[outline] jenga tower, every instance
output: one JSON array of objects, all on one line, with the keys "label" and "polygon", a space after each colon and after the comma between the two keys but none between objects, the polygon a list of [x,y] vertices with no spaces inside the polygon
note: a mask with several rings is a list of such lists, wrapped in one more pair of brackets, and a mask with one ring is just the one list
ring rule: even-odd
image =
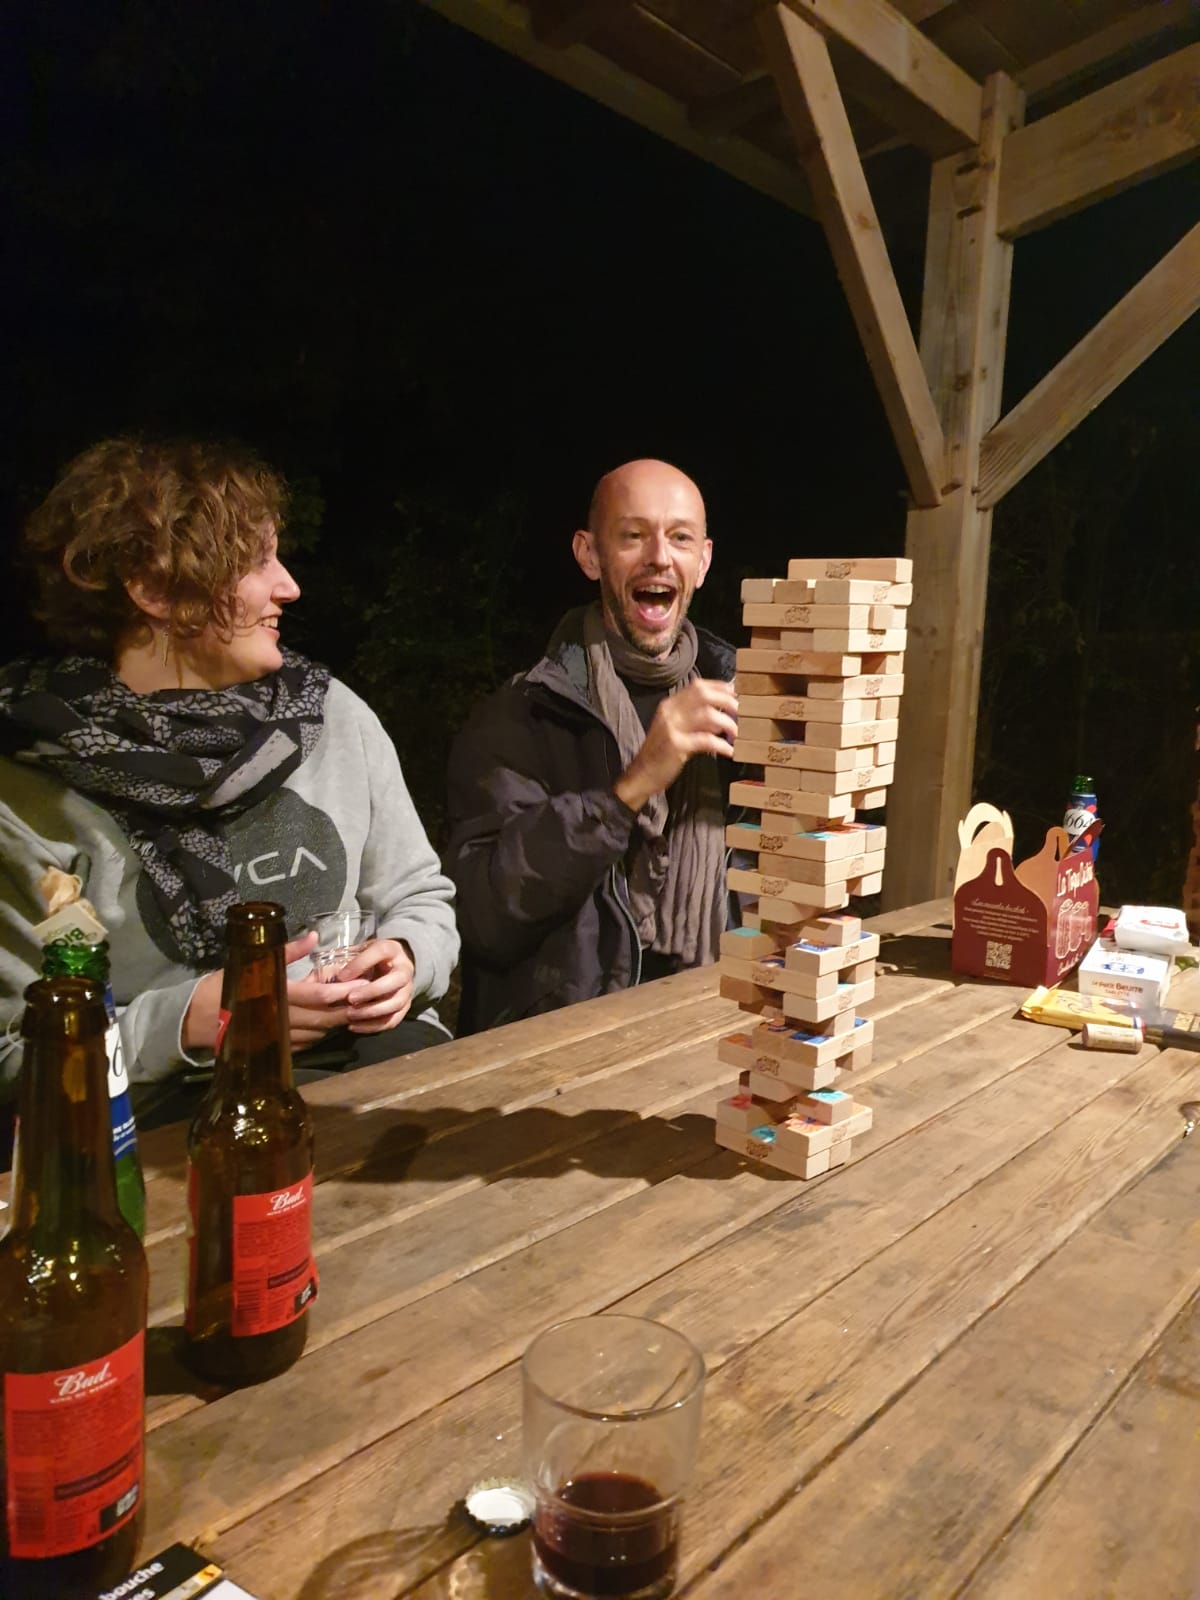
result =
[{"label": "jenga tower", "polygon": [[732,849],[757,856],[754,868],[730,868],[728,888],[754,896],[740,928],[721,938],[720,992],[760,1020],[719,1042],[719,1058],[739,1070],[739,1079],[717,1108],[717,1142],[804,1179],[846,1163],[855,1136],[871,1127],[872,1112],[836,1082],[869,1062],[874,1024],[856,1012],[873,995],[878,936],[864,933],[858,918],[843,911],[852,895],[871,895],[880,889],[886,831],[881,825],[855,821],[856,811],[880,808],[893,775],[912,565],[907,559],[791,560],[787,580],[751,579],[743,583],[744,621],[751,629],[751,647],[737,651],[738,732],[734,757],[763,769],[763,778],[731,785],[730,801],[750,814],[726,829]]}]

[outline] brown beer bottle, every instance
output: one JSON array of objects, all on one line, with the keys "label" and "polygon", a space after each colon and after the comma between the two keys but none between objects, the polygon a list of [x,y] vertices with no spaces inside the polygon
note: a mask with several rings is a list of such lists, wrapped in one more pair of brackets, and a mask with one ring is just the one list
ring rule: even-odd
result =
[{"label": "brown beer bottle", "polygon": [[144,1353],[148,1280],[144,1247],[119,1208],[109,1105],[105,989],[88,978],[43,978],[27,988],[10,1227],[0,1243],[0,1488],[0,1594],[27,1600],[75,1600],[116,1584],[133,1569],[143,1521]]},{"label": "brown beer bottle", "polygon": [[243,903],[229,910],[224,978],[214,1080],[187,1137],[190,1250],[185,1352],[192,1367],[203,1376],[228,1385],[254,1382],[277,1374],[299,1358],[307,1337],[307,1310],[317,1291],[311,1245],[313,1138],[308,1111],[293,1084],[286,1000],[284,950],[286,931],[283,907],[269,903]]}]

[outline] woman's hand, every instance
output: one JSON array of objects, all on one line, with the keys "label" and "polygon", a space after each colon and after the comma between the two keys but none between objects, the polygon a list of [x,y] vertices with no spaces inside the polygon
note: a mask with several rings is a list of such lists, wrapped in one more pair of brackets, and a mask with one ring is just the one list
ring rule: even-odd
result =
[{"label": "woman's hand", "polygon": [[[350,1020],[347,987],[339,985],[321,985],[314,979],[287,982],[290,1039],[293,1048],[299,1049],[320,1039],[330,1028],[342,1025]],[[196,985],[182,1026],[182,1043],[185,1050],[215,1050],[219,1024],[223,969],[205,975]],[[290,965],[310,954],[316,942],[317,934],[311,931],[286,944],[284,951],[285,965]]]},{"label": "woman's hand", "polygon": [[381,1033],[395,1027],[407,1014],[412,1004],[415,967],[411,949],[405,940],[379,939],[371,942],[349,962],[339,975],[336,987],[348,992],[348,1022],[351,1032],[363,1034]]}]

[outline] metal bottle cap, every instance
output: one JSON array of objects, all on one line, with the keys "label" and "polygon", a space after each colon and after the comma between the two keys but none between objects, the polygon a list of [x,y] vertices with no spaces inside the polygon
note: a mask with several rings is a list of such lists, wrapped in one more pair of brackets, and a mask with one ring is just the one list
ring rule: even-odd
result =
[{"label": "metal bottle cap", "polygon": [[478,1481],[468,1490],[464,1498],[464,1507],[469,1517],[487,1534],[505,1536],[518,1532],[531,1521],[535,1507],[535,1497],[529,1485],[518,1479],[501,1477],[488,1477]]}]

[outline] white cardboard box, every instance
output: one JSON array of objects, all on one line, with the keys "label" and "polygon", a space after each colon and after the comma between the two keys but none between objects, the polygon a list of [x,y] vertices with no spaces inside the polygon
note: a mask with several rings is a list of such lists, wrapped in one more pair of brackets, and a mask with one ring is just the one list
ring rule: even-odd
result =
[{"label": "white cardboard box", "polygon": [[1080,994],[1100,996],[1111,1001],[1121,1001],[1140,1008],[1162,1006],[1174,967],[1173,959],[1167,956],[1119,949],[1113,941],[1099,937],[1091,947],[1077,971]]}]

